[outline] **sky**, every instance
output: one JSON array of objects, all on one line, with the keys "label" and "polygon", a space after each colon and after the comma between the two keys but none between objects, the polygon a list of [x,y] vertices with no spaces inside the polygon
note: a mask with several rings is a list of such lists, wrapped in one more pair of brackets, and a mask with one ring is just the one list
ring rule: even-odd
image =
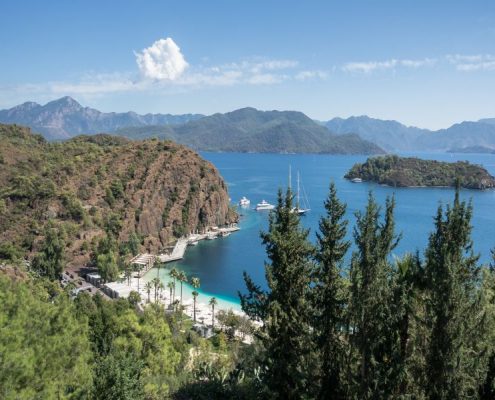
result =
[{"label": "sky", "polygon": [[406,124],[433,129],[445,128],[457,122],[495,116],[495,1],[432,0],[262,1],[253,0],[163,1],[99,0],[43,1],[5,0],[1,8],[3,17],[0,26],[0,108],[9,108],[26,101],[46,102],[69,94],[83,105],[104,111],[177,114],[225,112],[248,106],[264,110],[298,110],[317,120],[363,115],[384,119],[394,119]]}]

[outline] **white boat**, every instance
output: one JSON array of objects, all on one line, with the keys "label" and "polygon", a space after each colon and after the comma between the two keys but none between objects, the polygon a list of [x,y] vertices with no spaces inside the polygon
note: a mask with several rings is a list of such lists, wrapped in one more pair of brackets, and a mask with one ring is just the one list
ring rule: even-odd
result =
[{"label": "white boat", "polygon": [[251,200],[247,199],[244,195],[239,202],[239,206],[244,207],[246,207],[250,205],[250,201]]},{"label": "white boat", "polygon": [[362,179],[357,177],[352,179],[351,178],[351,182],[356,183],[362,183]]},{"label": "white boat", "polygon": [[[302,203],[301,200],[301,194],[300,185],[301,187],[300,180],[299,172],[298,170],[297,177],[297,188],[296,201],[296,205],[291,211],[292,213],[296,213],[300,215],[303,215],[310,211],[309,204],[305,191],[303,186],[303,194]],[[291,169],[289,165],[289,189],[291,185]]]},{"label": "white boat", "polygon": [[208,240],[212,240],[217,238],[217,234],[213,232],[208,232],[206,238]]},{"label": "white boat", "polygon": [[261,202],[256,205],[255,210],[258,211],[267,210],[271,210],[275,208],[275,206],[271,204],[270,204],[263,199]]}]

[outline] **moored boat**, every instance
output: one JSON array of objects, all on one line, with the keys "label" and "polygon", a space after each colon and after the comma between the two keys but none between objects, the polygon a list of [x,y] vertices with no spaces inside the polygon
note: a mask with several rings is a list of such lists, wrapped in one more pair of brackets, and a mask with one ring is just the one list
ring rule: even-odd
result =
[{"label": "moored boat", "polygon": [[263,199],[261,202],[256,205],[255,210],[258,211],[267,210],[271,210],[275,208],[275,206],[267,202]]}]

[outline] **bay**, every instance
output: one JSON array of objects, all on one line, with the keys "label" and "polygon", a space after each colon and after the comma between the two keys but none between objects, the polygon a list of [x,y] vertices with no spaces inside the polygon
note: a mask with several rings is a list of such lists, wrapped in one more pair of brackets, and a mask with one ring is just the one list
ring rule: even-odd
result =
[{"label": "bay", "polygon": [[[271,154],[204,153],[200,155],[215,165],[227,183],[232,202],[236,204],[243,195],[251,200],[250,209],[239,209],[241,230],[227,237],[209,241],[203,241],[197,246],[189,247],[183,260],[169,264],[160,274],[161,280],[168,280],[168,271],[173,267],[183,270],[189,277],[199,277],[201,282],[200,298],[215,296],[225,305],[239,308],[238,291],[244,291],[243,271],[247,272],[260,286],[265,284],[264,274],[265,250],[261,243],[260,232],[268,228],[268,212],[256,212],[252,208],[263,199],[275,205],[278,188],[287,188],[289,164],[292,169],[292,182],[295,187],[297,170],[300,172],[302,183],[309,200],[311,211],[301,218],[303,225],[311,230],[311,240],[315,239],[319,219],[324,213],[323,203],[328,193],[329,182],[334,181],[337,187],[339,198],[347,204],[347,218],[350,222],[348,235],[351,240],[355,219],[354,212],[364,210],[370,190],[379,203],[384,205],[386,197],[394,195],[396,200],[396,229],[403,236],[393,255],[401,256],[405,253],[418,251],[422,254],[427,243],[429,234],[433,228],[433,218],[439,205],[452,202],[455,190],[447,188],[393,188],[372,183],[353,183],[342,178],[355,162],[365,162],[366,156]],[[473,222],[474,250],[480,253],[480,262],[490,263],[490,249],[495,246],[495,191],[461,190],[461,199],[472,199],[474,209]],[[495,176],[495,155],[479,154],[409,153],[405,155],[451,162],[463,160],[482,165]],[[185,286],[185,298],[190,297],[192,287]]]}]

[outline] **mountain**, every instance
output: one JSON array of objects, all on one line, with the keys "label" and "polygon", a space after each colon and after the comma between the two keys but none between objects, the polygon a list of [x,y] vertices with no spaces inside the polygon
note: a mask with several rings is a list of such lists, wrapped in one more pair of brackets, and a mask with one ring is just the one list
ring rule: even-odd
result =
[{"label": "mountain", "polygon": [[403,151],[410,150],[414,145],[417,139],[429,131],[414,127],[409,127],[393,120],[383,120],[371,118],[367,116],[354,116],[346,119],[335,118],[327,122],[325,125],[330,130],[339,134],[355,133],[363,138],[372,142],[389,151]]},{"label": "mountain", "polygon": [[353,117],[345,119],[335,118],[327,122],[326,126],[331,130],[339,134],[352,133],[357,133],[363,138],[375,143],[389,151],[446,151],[451,149],[475,146],[495,147],[495,118],[476,121],[466,121],[453,125],[448,128],[435,131],[406,126],[396,121],[388,121],[376,119],[365,116]]},{"label": "mountain", "polygon": [[35,135],[27,128],[16,125],[0,125],[0,260],[3,248],[8,247],[23,255],[35,251],[45,226],[54,223],[67,233],[66,257],[69,264],[85,265],[95,241],[110,230],[119,243],[125,243],[131,235],[139,237],[141,250],[158,252],[176,238],[205,227],[233,222],[237,218],[229,206],[229,197],[225,183],[214,166],[186,147],[169,141],[150,140],[136,141],[107,135],[81,136],[59,143],[49,143],[40,135]]},{"label": "mountain", "polygon": [[32,102],[27,102],[6,110],[0,110],[0,122],[10,124],[14,123],[28,126],[35,131],[41,133],[49,140],[62,140],[81,134],[89,134],[113,131],[122,127],[154,125],[171,125],[184,123],[202,117],[202,115],[194,114],[175,115],[167,114],[152,114],[140,115],[134,112],[118,113],[104,113],[88,107],[84,107],[71,97],[66,96],[43,105]]},{"label": "mountain", "polygon": [[299,153],[365,154],[378,154],[383,153],[382,149],[369,141],[365,141],[355,134],[338,135],[331,132],[325,127],[320,125],[301,112],[291,111],[260,111],[253,108],[245,108],[223,114],[219,113],[176,126],[156,127],[125,128],[115,131],[115,134],[125,136],[133,139],[153,136],[170,139],[191,147],[196,150],[209,151],[242,152]]}]

